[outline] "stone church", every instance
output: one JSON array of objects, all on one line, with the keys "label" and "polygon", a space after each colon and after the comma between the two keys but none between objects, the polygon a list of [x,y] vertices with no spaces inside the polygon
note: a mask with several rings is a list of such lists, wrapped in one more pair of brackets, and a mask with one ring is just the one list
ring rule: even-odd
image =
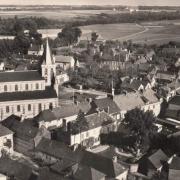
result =
[{"label": "stone church", "polygon": [[56,76],[56,67],[55,60],[52,54],[49,45],[47,38],[45,52],[45,57],[41,66],[41,74],[37,71],[28,71],[6,72],[0,72],[0,120],[2,120],[13,114],[20,116],[24,118],[31,118],[39,114],[42,110],[54,108],[58,106],[58,82]]}]

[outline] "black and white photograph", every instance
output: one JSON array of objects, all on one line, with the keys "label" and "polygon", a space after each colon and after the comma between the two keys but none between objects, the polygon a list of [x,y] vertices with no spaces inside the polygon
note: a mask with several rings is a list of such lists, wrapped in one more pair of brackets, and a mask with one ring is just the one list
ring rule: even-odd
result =
[{"label": "black and white photograph", "polygon": [[180,180],[180,0],[85,0],[0,0],[0,180]]}]

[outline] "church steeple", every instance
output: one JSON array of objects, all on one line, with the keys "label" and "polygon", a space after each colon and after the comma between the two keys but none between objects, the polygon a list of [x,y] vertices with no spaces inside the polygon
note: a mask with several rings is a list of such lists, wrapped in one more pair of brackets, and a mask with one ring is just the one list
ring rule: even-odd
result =
[{"label": "church steeple", "polygon": [[41,64],[42,72],[42,77],[44,77],[46,81],[46,86],[51,86],[52,80],[55,75],[56,77],[56,67],[55,60],[52,54],[49,44],[48,37],[46,40],[45,56],[45,58],[42,65]]}]

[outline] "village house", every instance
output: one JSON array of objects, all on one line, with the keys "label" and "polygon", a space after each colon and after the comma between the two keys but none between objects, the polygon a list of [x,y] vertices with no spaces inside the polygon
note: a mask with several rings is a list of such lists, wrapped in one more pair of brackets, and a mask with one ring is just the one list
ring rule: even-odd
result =
[{"label": "village house", "polygon": [[22,163],[17,160],[13,160],[8,157],[1,157],[0,160],[0,173],[4,175],[6,175],[7,179],[11,179],[11,178],[19,180],[29,180],[34,179],[31,177],[34,177],[34,173],[32,168],[27,165]]},{"label": "village house", "polygon": [[98,98],[97,96],[97,98],[93,100],[91,104],[93,110],[94,108],[97,111],[104,111],[110,115],[112,117],[117,120],[120,120],[120,110],[115,102],[109,97],[105,98],[104,97],[100,98],[102,97]]},{"label": "village house", "polygon": [[33,119],[38,123],[39,127],[44,126],[42,127],[53,129],[55,129],[62,126],[63,124],[67,124],[69,122],[75,121],[79,112],[81,111],[85,113],[85,114],[88,113],[89,110],[90,112],[91,106],[88,102],[81,102],[83,103],[74,104],[70,104],[64,105],[60,107],[52,109],[42,111],[38,116]]},{"label": "village house", "polygon": [[80,144],[88,148],[89,146],[90,148],[92,147],[100,144],[100,134],[103,133],[108,133],[114,131],[116,131],[118,122],[110,116],[110,115],[103,111],[99,112],[88,115],[85,116],[85,120],[87,123],[88,124],[86,128],[80,130],[74,129],[73,123],[75,123],[75,120],[74,122],[70,122],[66,124],[64,124],[63,129],[60,133],[59,131],[58,138],[59,140],[63,141],[70,146],[76,147],[80,145]]},{"label": "village house", "polygon": [[[34,126],[32,121],[28,119],[29,120],[24,120],[16,116],[13,115],[9,117],[2,122],[2,125],[11,130],[14,134],[13,141],[14,139],[14,150],[27,155],[31,154],[31,152],[38,144],[43,137],[49,138],[50,139],[51,137],[50,132],[45,129],[44,127],[38,128]],[[12,145],[13,147],[13,144]]]},{"label": "village house", "polygon": [[34,153],[34,158],[40,160],[41,160],[45,163],[44,164],[50,165],[54,165],[56,163],[60,162],[64,160],[71,161],[75,162],[76,161],[76,157],[74,153],[68,146],[61,142],[44,138],[43,138],[36,147]]},{"label": "village house", "polygon": [[[84,179],[86,178],[86,174],[83,173],[80,175],[80,170],[81,166],[83,166],[85,171],[86,170],[87,170],[94,174],[97,174],[99,178],[97,179],[100,180],[108,180],[112,179],[123,180],[127,180],[128,170],[127,168],[126,168],[122,165],[118,163],[117,162],[117,161],[91,152],[83,150],[81,150],[77,153],[79,153],[79,164],[82,165],[78,168],[76,173],[74,173],[76,178],[76,176],[78,177],[80,176],[81,178],[80,180],[84,177]],[[90,168],[92,169],[89,169]]]},{"label": "village house", "polygon": [[140,108],[140,109],[145,111],[150,110],[154,113],[155,116],[158,116],[160,112],[161,108],[162,99],[159,99],[156,94],[152,89],[148,89],[142,92],[126,92],[122,94],[113,96],[113,99],[115,103],[116,103],[120,110],[121,118],[124,118],[124,116],[127,112],[128,111],[136,108]]},{"label": "village house", "polygon": [[73,69],[76,67],[74,66],[79,66],[77,61],[75,61],[75,59],[71,56],[57,55],[55,57],[55,62],[57,65],[58,66],[59,66],[65,71],[69,69]]},{"label": "village house", "polygon": [[44,49],[43,45],[32,44],[31,42],[30,47],[28,50],[28,55],[42,56],[43,55]]},{"label": "village house", "polygon": [[0,152],[1,154],[3,150],[4,151],[8,153],[12,153],[14,150],[13,135],[14,133],[10,130],[4,126],[0,125]]}]

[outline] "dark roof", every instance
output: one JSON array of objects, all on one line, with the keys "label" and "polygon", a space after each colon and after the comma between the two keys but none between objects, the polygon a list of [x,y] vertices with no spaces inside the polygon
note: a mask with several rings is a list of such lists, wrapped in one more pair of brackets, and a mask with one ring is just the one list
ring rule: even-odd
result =
[{"label": "dark roof", "polygon": [[47,168],[42,168],[39,173],[39,175],[37,179],[38,180],[70,180],[70,179],[62,177],[61,175],[54,173]]},{"label": "dark roof", "polygon": [[30,167],[15,160],[12,160],[6,157],[2,157],[4,158],[0,158],[0,173],[5,174],[7,174],[9,176],[14,176],[16,179],[21,180],[27,180],[31,177],[32,171],[32,169]]},{"label": "dark roof", "polygon": [[4,126],[0,125],[0,137],[3,136],[10,135],[8,134],[13,134],[13,132]]},{"label": "dark roof", "polygon": [[13,72],[0,72],[0,82],[11,82],[26,81],[44,80],[41,76],[38,71],[17,71]]},{"label": "dark roof", "polygon": [[170,169],[179,170],[180,170],[180,157],[173,157],[172,161],[170,165]]},{"label": "dark roof", "polygon": [[15,92],[10,92],[0,93],[0,98],[1,102],[8,101],[12,101],[29,100],[42,99],[57,98],[57,96],[56,92],[53,88],[49,87],[45,87],[47,88],[45,90],[31,91]]},{"label": "dark roof", "polygon": [[29,51],[40,51],[41,47],[41,45],[33,44],[32,44],[28,50]]},{"label": "dark roof", "polygon": [[160,149],[157,151],[148,158],[149,160],[156,169],[160,168],[162,166],[162,162],[165,161],[165,162],[168,161],[168,156]]},{"label": "dark roof", "polygon": [[175,110],[167,109],[165,115],[166,118],[171,118],[172,119],[179,120],[180,122],[180,108],[179,110]]},{"label": "dark roof", "polygon": [[63,159],[59,161],[55,164],[50,167],[51,169],[52,170],[57,173],[60,173],[61,175],[62,171],[63,171],[69,168],[70,168],[76,164],[76,162],[70,160],[64,159]]},{"label": "dark roof", "polygon": [[112,99],[108,98],[104,98],[100,99],[95,99],[93,102],[95,103],[91,103],[95,105],[95,108],[100,108],[98,109],[103,110],[107,112],[108,112],[108,109],[110,114],[111,114],[120,112],[120,110],[116,104]]},{"label": "dark roof", "polygon": [[63,143],[62,143],[58,141],[51,140],[43,138],[42,139],[35,149],[35,150],[49,155],[59,159],[63,159],[72,160],[72,161],[75,160],[75,155],[71,149]]},{"label": "dark roof", "polygon": [[99,180],[104,179],[106,175],[103,173],[93,168],[86,166],[79,165],[78,169],[77,170],[74,175],[74,178],[78,180]]},{"label": "dark roof", "polygon": [[170,100],[169,104],[179,105],[180,107],[180,95],[178,95],[174,97]]},{"label": "dark roof", "polygon": [[109,178],[114,178],[126,171],[128,169],[126,169],[120,164],[113,161],[112,159],[108,158],[102,156],[91,152],[81,150],[77,152],[77,156],[79,157],[79,163],[85,166],[87,166],[93,168],[98,171],[104,174]]},{"label": "dark roof", "polygon": [[2,125],[3,125],[15,133],[15,136],[25,140],[27,140],[35,138],[39,130],[39,129],[31,125],[29,124],[31,123],[26,122],[26,121],[31,121],[29,120],[23,121],[25,122],[21,122],[15,118],[17,117],[13,115],[9,117],[3,121],[2,120]]},{"label": "dark roof", "polygon": [[51,111],[52,110],[45,110],[40,113],[36,118],[37,121],[50,121],[54,120],[68,117],[73,116],[78,114],[80,110],[85,113],[87,113],[90,109],[91,107],[89,103],[85,102],[83,103],[79,103],[78,105],[72,104],[65,105],[60,107],[55,108]]}]

